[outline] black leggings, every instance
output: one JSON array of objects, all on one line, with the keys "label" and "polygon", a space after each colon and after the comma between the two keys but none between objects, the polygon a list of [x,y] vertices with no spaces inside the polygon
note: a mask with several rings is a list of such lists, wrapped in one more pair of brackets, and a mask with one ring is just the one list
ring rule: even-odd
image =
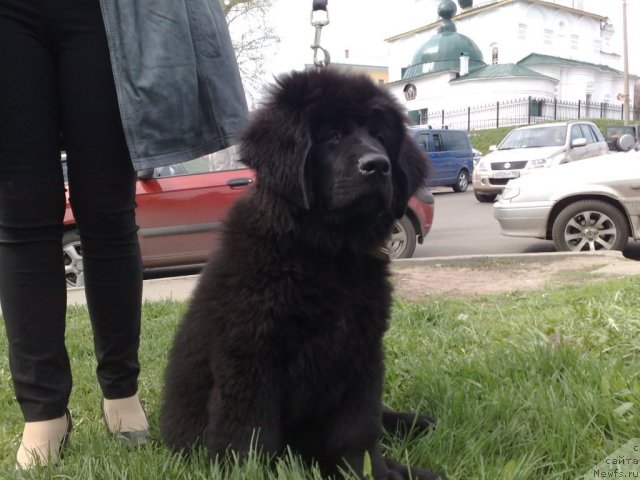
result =
[{"label": "black leggings", "polygon": [[[65,345],[66,281],[61,247],[65,204],[65,188],[60,160],[61,146],[67,151],[70,199],[82,243],[87,303],[93,329],[99,383],[106,398],[122,398],[136,394],[139,369],[137,353],[139,343],[142,271],[135,219],[135,176],[122,129],[104,29],[98,0],[0,0],[0,301],[9,343],[9,360],[17,398],[26,421],[48,420],[64,415],[72,385],[69,360]],[[75,345],[73,349],[81,353],[87,346]]]}]

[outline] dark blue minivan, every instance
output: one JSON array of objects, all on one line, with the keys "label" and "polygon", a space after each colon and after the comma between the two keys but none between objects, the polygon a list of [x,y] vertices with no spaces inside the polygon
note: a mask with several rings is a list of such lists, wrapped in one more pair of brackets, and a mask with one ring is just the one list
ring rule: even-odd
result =
[{"label": "dark blue minivan", "polygon": [[473,171],[473,152],[467,132],[462,130],[442,129],[434,129],[427,126],[414,126],[409,128],[410,134],[419,146],[426,150],[432,164],[432,169],[428,181],[428,186],[451,186],[455,192],[463,192],[467,190]]}]

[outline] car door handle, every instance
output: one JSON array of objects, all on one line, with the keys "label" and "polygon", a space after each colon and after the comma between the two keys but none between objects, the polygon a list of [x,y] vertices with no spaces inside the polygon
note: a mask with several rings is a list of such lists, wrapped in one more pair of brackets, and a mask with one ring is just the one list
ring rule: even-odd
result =
[{"label": "car door handle", "polygon": [[246,186],[251,184],[254,181],[250,178],[246,177],[242,178],[237,178],[231,179],[226,182],[227,186],[234,188]]}]

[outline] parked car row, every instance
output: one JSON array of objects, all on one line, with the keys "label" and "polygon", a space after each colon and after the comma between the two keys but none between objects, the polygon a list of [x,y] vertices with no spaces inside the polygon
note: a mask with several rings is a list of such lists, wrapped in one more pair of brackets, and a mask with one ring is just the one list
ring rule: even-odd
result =
[{"label": "parked car row", "polygon": [[[432,168],[428,184],[411,198],[406,214],[395,223],[388,245],[392,258],[407,258],[412,256],[418,243],[422,244],[433,222],[435,200],[428,187],[449,186],[456,192],[465,192],[472,178],[475,197],[482,202],[494,201],[499,194],[500,200],[494,204],[494,215],[500,224],[502,234],[510,236],[526,236],[553,240],[558,250],[582,250],[624,249],[629,237],[640,239],[640,153],[635,150],[629,153],[609,154],[608,142],[623,150],[637,144],[636,131],[631,136],[625,128],[607,130],[607,142],[593,122],[571,121],[522,127],[512,130],[486,157],[472,147],[466,131],[418,126],[410,128],[410,135],[429,156]],[[234,148],[184,163],[140,172],[136,189],[137,218],[143,265],[147,268],[203,264],[215,245],[227,211],[255,180],[254,172],[239,163]],[[83,285],[82,247],[70,206],[67,199],[63,245],[67,282],[70,287]]]},{"label": "parked car row", "polygon": [[[203,264],[214,247],[222,227],[224,218],[231,205],[246,192],[255,179],[254,172],[238,162],[234,149],[230,149],[180,164],[140,172],[136,187],[137,219],[143,266],[147,268]],[[405,216],[395,223],[388,245],[392,258],[404,258],[412,256],[417,243],[422,243],[431,228],[434,212],[434,197],[425,186],[411,198]],[[84,286],[82,247],[71,208],[67,197],[64,221],[65,229],[62,246],[66,269],[67,286],[72,287]]]}]

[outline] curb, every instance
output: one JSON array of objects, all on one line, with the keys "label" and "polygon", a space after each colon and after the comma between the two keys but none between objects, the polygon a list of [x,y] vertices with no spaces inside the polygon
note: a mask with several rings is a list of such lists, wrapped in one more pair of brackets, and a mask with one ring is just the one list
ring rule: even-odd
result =
[{"label": "curb", "polygon": [[549,252],[518,254],[485,254],[458,256],[419,258],[402,259],[394,260],[394,264],[401,268],[407,266],[449,266],[472,265],[483,264],[488,262],[503,261],[516,261],[522,263],[541,261],[552,261],[566,258],[590,256],[595,257],[606,257],[618,259],[626,259],[621,251],[599,251],[597,252]]}]

